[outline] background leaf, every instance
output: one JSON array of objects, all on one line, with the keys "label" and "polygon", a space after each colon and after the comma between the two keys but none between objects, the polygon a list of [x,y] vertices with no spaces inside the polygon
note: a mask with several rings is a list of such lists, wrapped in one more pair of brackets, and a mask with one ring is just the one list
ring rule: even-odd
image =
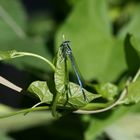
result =
[{"label": "background leaf", "polygon": [[5,134],[0,134],[0,136],[1,140],[15,140],[9,136]]},{"label": "background leaf", "polygon": [[135,81],[137,82],[131,83],[128,87],[128,92],[126,96],[122,102],[125,104],[138,103],[140,100],[140,93],[139,95],[140,91],[140,87],[139,89],[140,85],[140,80]]},{"label": "background leaf", "polygon": [[99,85],[95,85],[95,88],[98,94],[102,95],[102,97],[107,99],[108,100],[113,100],[116,94],[117,95],[118,94],[118,90],[117,86],[114,85],[110,83],[107,83],[103,84],[103,83]]},{"label": "background leaf", "polygon": [[[22,1],[18,0],[1,0],[0,5],[2,9],[0,7],[0,50],[4,50],[6,51],[15,49],[19,51],[26,51],[39,54],[51,60],[51,54],[54,54],[54,40],[57,47],[59,47],[62,41],[62,34],[65,34],[67,39],[70,39],[73,52],[80,70],[86,80],[92,84],[96,81],[96,84],[100,84],[109,82],[114,83],[118,86],[119,92],[123,89],[129,74],[135,75],[135,70],[130,73],[130,67],[128,67],[128,58],[126,59],[126,53],[124,49],[124,39],[127,33],[131,33],[133,36],[130,40],[129,44],[131,48],[128,52],[131,62],[131,68],[137,66],[135,63],[140,63],[135,59],[133,57],[131,49],[134,48],[139,58],[140,52],[140,30],[139,26],[140,18],[139,19],[140,13],[139,7],[140,3],[138,0],[131,1],[121,0],[108,1],[100,0],[65,0],[60,3],[55,0],[49,1],[44,0],[40,1],[30,1],[26,0]],[[85,116],[88,118],[85,123],[80,119],[86,115],[76,115],[74,113],[66,115],[52,123],[52,116],[48,119],[50,112],[44,112],[43,118],[38,116],[42,115],[42,112],[31,112],[25,116],[21,115],[17,115],[10,118],[3,119],[0,122],[0,139],[8,135],[15,139],[53,139],[81,140],[86,139],[88,140],[107,139],[103,132],[106,132],[106,128],[112,124],[116,124],[119,119],[128,113],[140,113],[140,101],[139,103],[125,106],[116,107],[109,111],[103,113]],[[49,87],[54,88],[52,85],[52,75],[45,71],[49,68],[41,61],[27,57],[23,57],[23,59],[14,59],[8,62],[27,71],[30,71],[32,79],[27,79],[23,72],[21,73],[14,68],[8,65],[2,64],[1,65],[2,76],[6,77],[15,83],[20,86],[20,82],[25,83],[30,83],[35,80],[40,79],[45,81],[47,76]],[[11,94],[11,90],[6,89],[0,85],[0,94],[5,93],[1,97],[3,102],[14,105],[19,108],[25,108],[33,105],[32,100],[27,99],[25,104],[25,98],[19,98],[23,95],[17,93],[18,101],[14,99],[16,94]],[[71,99],[71,104],[77,106],[81,105],[82,94],[74,94],[73,96],[77,97],[80,96],[80,101]],[[98,105],[99,108],[104,107],[104,103],[98,103],[94,104],[94,102],[87,105]],[[11,25],[11,19],[9,25],[9,16],[14,20],[14,29]],[[135,125],[133,130],[127,129],[129,134],[129,130],[137,132],[138,128]],[[137,89],[133,89],[137,98],[138,83]],[[129,118],[127,125],[132,121],[136,121]],[[78,85],[74,85],[75,91],[77,90]],[[3,114],[6,113],[6,108],[3,108]],[[73,76],[69,78],[73,81],[75,80]],[[85,87],[89,90],[93,90],[89,87]],[[6,16],[8,12],[8,23]],[[17,73],[20,76],[18,76],[14,77]],[[96,101],[101,101],[103,100],[97,99]],[[14,110],[8,110],[9,113]],[[41,68],[41,72],[37,70]],[[31,113],[37,113],[37,115],[33,114]],[[1,133],[3,129],[5,132]],[[134,133],[138,135],[140,133]],[[64,82],[62,78],[62,83]],[[27,16],[25,13],[26,10]]]},{"label": "background leaf", "polygon": [[134,114],[130,114],[125,116],[115,123],[114,123],[108,127],[105,131],[110,138],[114,140],[138,140],[140,139],[140,135],[139,131],[140,127],[140,115],[136,113]]},{"label": "background leaf", "polygon": [[[9,42],[1,43],[0,44],[0,50],[3,51],[16,50],[21,52],[21,51],[33,53],[38,54],[50,60],[51,60],[51,56],[45,48],[43,40],[39,38],[35,39],[31,38],[28,38],[24,39],[20,39],[16,40],[16,39]],[[26,56],[24,57],[15,59],[4,61],[5,62],[6,62],[15,66],[21,69],[25,69],[29,68],[28,69],[33,67],[34,68],[41,69],[47,71],[45,70],[50,70],[50,66],[43,62],[44,61],[39,60],[36,58]]]},{"label": "background leaf", "polygon": [[[133,35],[127,34],[125,40],[124,44],[125,42],[125,52],[127,64],[129,69],[129,73],[131,74],[135,74],[139,68],[140,66],[140,58],[139,58],[137,50],[136,51],[135,46],[134,48],[131,42],[131,39],[136,40],[135,37],[131,36]],[[138,43],[133,43],[136,44]]]},{"label": "background leaf", "polygon": [[[49,54],[47,49],[45,48],[45,44],[43,40],[39,37],[35,38],[28,37],[28,36],[26,33],[27,24],[26,15],[22,3],[18,0],[13,0],[15,1],[9,0],[1,0],[0,3],[0,28],[1,32],[0,39],[0,50],[5,51],[14,50],[31,52],[34,53],[39,54],[49,59],[51,59],[51,55]],[[28,57],[24,57],[24,58],[18,60],[13,60],[9,62],[11,64],[19,68],[24,69],[30,68],[34,67],[38,69],[42,69],[46,71],[51,69],[45,65],[43,65],[39,60],[37,64],[37,60],[33,58],[29,62],[29,58]]]},{"label": "background leaf", "polygon": [[137,105],[134,105],[130,107],[131,106],[127,107],[124,107],[122,106],[118,108],[116,108],[112,111],[110,111],[102,113],[102,116],[101,114],[97,114],[93,116],[91,116],[91,118],[89,120],[89,125],[86,130],[85,133],[86,140],[96,140],[97,136],[98,136],[104,131],[106,127],[118,120],[123,116],[129,113],[130,112],[131,112],[140,107],[140,104],[135,104]]},{"label": "background leaf", "polygon": [[[88,80],[93,78],[102,82],[111,81],[115,80],[125,69],[126,67],[125,63],[123,50],[122,45],[122,41],[117,40],[116,41],[112,35],[111,27],[107,11],[107,2],[103,0],[97,1],[99,0],[93,0],[95,1],[90,0],[84,1],[86,0],[82,0],[78,2],[77,1],[76,7],[75,5],[74,9],[65,22],[59,30],[57,35],[56,38],[56,46],[60,46],[58,45],[62,40],[62,34],[65,34],[67,38],[71,40],[71,45],[78,64],[81,72],[84,78]],[[116,56],[118,59],[120,60],[116,60]]]},{"label": "background leaf", "polygon": [[133,47],[139,56],[139,59],[136,60],[139,62],[140,56],[140,42],[138,37],[134,35],[133,35],[130,40]]},{"label": "background leaf", "polygon": [[[50,123],[53,119],[53,118],[50,112],[41,111],[39,112],[31,112],[26,115],[22,114],[17,115],[2,119],[0,119],[0,127],[1,133],[13,132],[19,130],[23,130],[23,129],[39,125],[43,124],[44,122],[46,123]],[[1,115],[5,113],[6,114],[17,111],[17,109],[12,108],[8,109],[8,107],[6,107],[5,108],[5,112],[1,114],[1,109],[0,112]],[[0,107],[3,106],[5,105],[1,105]],[[7,108],[7,111],[6,109]]]},{"label": "background leaf", "polygon": [[130,18],[129,22],[126,22],[128,23],[124,26],[123,27],[119,32],[118,37],[123,39],[126,35],[128,33],[129,33],[136,36],[136,37],[140,38],[140,32],[138,31],[140,31],[139,27],[140,21],[140,13],[139,15],[140,11],[140,4],[139,3],[135,5],[135,8],[134,8],[132,13],[130,17],[128,18]]},{"label": "background leaf", "polygon": [[11,40],[16,38],[21,39],[22,39],[26,36],[25,35],[26,16],[22,6],[19,0],[1,0],[0,3],[0,30],[1,28],[0,42],[3,42]]}]

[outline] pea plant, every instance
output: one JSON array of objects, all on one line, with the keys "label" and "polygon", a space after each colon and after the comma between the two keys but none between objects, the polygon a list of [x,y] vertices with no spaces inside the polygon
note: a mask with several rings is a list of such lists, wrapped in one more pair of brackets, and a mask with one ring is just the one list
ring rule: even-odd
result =
[{"label": "pea plant", "polygon": [[[9,0],[0,0],[0,92],[0,138],[3,139],[15,138],[20,139],[47,139],[94,140],[100,140],[109,139],[114,140],[135,139],[139,139],[140,105],[140,13],[140,2],[136,0],[65,0],[61,3],[55,0],[47,1]],[[61,38],[64,33],[67,39]],[[41,135],[36,136],[36,130]],[[20,78],[13,75],[20,75]],[[7,89],[12,88],[14,91]]]},{"label": "pea plant", "polygon": [[[53,63],[48,60],[48,59],[41,56],[37,54],[26,52],[22,52],[15,50],[4,51],[0,51],[0,60],[3,61],[7,59],[10,61],[10,59],[13,59],[21,57],[28,57],[26,56],[35,57],[46,62],[46,66],[48,66],[49,65],[52,69],[54,73],[54,87],[53,94],[50,90],[48,86],[48,81],[36,81],[32,82],[26,90],[30,92],[33,96],[37,96],[39,98],[40,102],[39,102],[32,107],[27,109],[21,110],[13,113],[0,116],[0,118],[8,117],[21,113],[28,113],[37,110],[49,110],[51,111],[53,116],[55,117],[59,117],[69,113],[86,114],[92,114],[104,112],[109,110],[115,107],[116,106],[121,106],[130,104],[134,104],[138,103],[140,99],[139,90],[140,81],[139,80],[140,71],[139,67],[136,73],[133,77],[128,76],[121,89],[116,85],[112,83],[108,82],[107,83],[95,84],[87,83],[93,90],[95,92],[91,92],[85,89],[79,85],[73,82],[69,81],[69,72],[67,69],[67,61],[62,54],[64,53],[61,47],[60,46],[55,57],[55,61]],[[130,39],[134,39],[131,35],[127,35],[127,38],[130,44]],[[82,92],[81,92],[81,88],[83,89],[85,96],[85,99],[83,94]],[[43,106],[39,105],[43,104]],[[85,100],[86,97],[87,100]]]}]

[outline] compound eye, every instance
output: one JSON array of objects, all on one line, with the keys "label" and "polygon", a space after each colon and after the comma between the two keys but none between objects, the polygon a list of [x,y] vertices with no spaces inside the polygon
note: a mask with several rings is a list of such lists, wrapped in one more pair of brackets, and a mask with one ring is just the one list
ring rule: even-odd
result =
[{"label": "compound eye", "polygon": [[70,41],[64,41],[63,44],[65,45],[69,45],[70,43]]},{"label": "compound eye", "polygon": [[71,41],[65,41],[59,46],[69,46],[70,42]]}]

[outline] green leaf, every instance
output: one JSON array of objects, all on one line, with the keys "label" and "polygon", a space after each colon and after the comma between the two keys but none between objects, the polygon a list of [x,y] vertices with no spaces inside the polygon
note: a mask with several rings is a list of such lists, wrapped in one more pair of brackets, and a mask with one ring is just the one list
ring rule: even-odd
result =
[{"label": "green leaf", "polygon": [[124,56],[123,43],[121,40],[114,39],[112,35],[112,31],[109,20],[107,8],[107,2],[103,0],[86,0],[82,0],[78,2],[77,2],[75,7],[74,7],[72,12],[64,23],[59,30],[56,37],[56,44],[58,47],[61,42],[62,38],[62,34],[65,34],[67,38],[71,40],[72,47],[73,53],[76,58],[78,65],[83,76],[86,80],[92,79],[94,78],[95,79],[103,82],[112,81],[116,80],[118,77],[126,68]]},{"label": "green leaf", "polygon": [[[30,52],[38,54],[47,58],[49,58],[51,59],[50,55],[46,49],[44,43],[39,37],[35,38],[27,38],[25,32],[26,21],[26,17],[21,1],[17,0],[1,0],[0,3],[0,26],[1,30],[0,41],[0,50],[5,51],[14,50]],[[31,67],[34,67],[40,69],[46,70],[50,70],[45,64],[37,62],[34,58],[29,61],[30,60],[26,57],[19,60],[20,61],[14,60],[10,61],[10,64],[12,64],[18,67],[19,68],[23,69]]]},{"label": "green leaf", "polygon": [[1,31],[0,38],[0,42],[3,42],[11,40],[17,38],[17,37],[23,39],[25,36],[25,31],[24,33],[25,27],[25,20],[26,22],[25,11],[24,13],[23,8],[20,1],[18,0],[1,0],[0,3],[0,25]]},{"label": "green leaf", "polygon": [[[136,60],[140,63],[139,61],[140,61],[140,39],[137,36],[134,35],[130,39],[133,48],[135,49],[136,52],[136,51],[139,57],[139,59]],[[139,61],[138,61],[139,60]]]},{"label": "green leaf", "polygon": [[102,114],[97,114],[93,116],[91,116],[89,122],[87,122],[89,125],[86,130],[85,132],[85,136],[86,140],[93,140],[103,132],[104,132],[105,128],[106,128],[110,125],[115,123],[115,121],[116,121],[122,117],[123,116],[134,110],[135,110],[135,108],[139,107],[140,104],[137,104],[135,105],[127,107],[129,106],[122,106],[118,108],[114,108],[114,110],[110,112],[111,111],[105,112],[101,115]]},{"label": "green leaf", "polygon": [[140,136],[139,133],[140,135],[140,114],[136,113],[138,114],[130,114],[124,117],[118,121],[112,124],[112,125],[105,129],[105,133],[107,133],[107,134],[111,139],[116,140],[139,140]]},{"label": "green leaf", "polygon": [[14,140],[12,137],[8,136],[8,133],[7,135],[2,133],[0,133],[0,139],[3,140]]},{"label": "green leaf", "polygon": [[28,27],[28,34],[35,36],[40,36],[44,38],[46,42],[46,39],[49,39],[50,35],[50,31],[51,33],[54,28],[54,22],[52,18],[48,15],[42,11],[42,12],[37,14],[36,16],[36,14],[32,16],[33,17],[29,19],[29,23],[27,29]]},{"label": "green leaf", "polygon": [[56,65],[55,63],[56,67],[56,69],[54,74],[54,78],[56,90],[60,93],[63,93],[65,90],[65,77],[66,75],[65,70],[64,57],[63,59],[61,48],[59,47],[56,58],[56,63],[55,61]]},{"label": "green leaf", "polygon": [[129,21],[120,31],[118,35],[119,37],[123,39],[127,34],[128,33],[129,33],[136,36],[136,37],[140,38],[140,30],[139,26],[140,22],[140,4],[136,4],[138,5],[135,5],[134,11],[133,11]]},{"label": "green leaf", "polygon": [[58,100],[58,104],[60,104],[65,105],[65,104],[70,107],[77,109],[84,106],[88,104],[88,102],[90,102],[95,99],[101,97],[99,94],[94,94],[90,92],[88,92],[88,91],[84,89],[84,92],[86,96],[87,100],[86,102],[83,95],[83,93],[81,91],[81,87],[78,85],[74,83],[70,82],[69,84],[70,88],[70,93],[67,94],[69,95],[63,95],[62,93],[62,97],[61,95]]},{"label": "green leaf", "polygon": [[2,104],[0,104],[0,113],[1,115],[7,113],[11,113],[13,110],[14,109],[10,107]]},{"label": "green leaf", "polygon": [[96,84],[95,88],[98,94],[101,94],[103,98],[106,98],[108,100],[113,100],[116,95],[118,94],[118,90],[117,86],[113,85],[115,84],[109,83],[102,84],[104,83],[97,85]]},{"label": "green leaf", "polygon": [[140,100],[140,80],[135,81],[137,82],[131,83],[128,87],[128,92],[126,96],[122,102],[122,103],[127,104],[134,103],[138,103]]},{"label": "green leaf", "polygon": [[67,0],[70,5],[72,5],[76,4],[79,0]]},{"label": "green leaf", "polygon": [[[129,34],[127,34],[125,40],[125,54],[128,67],[131,74],[135,74],[140,66],[140,57],[138,56],[138,52],[134,46],[136,45],[137,46],[138,41],[137,43],[135,37]],[[132,43],[135,45],[133,46],[131,42],[133,42],[130,40],[134,40],[132,41],[136,43]]]},{"label": "green leaf", "polygon": [[45,81],[35,81],[33,82],[29,85],[29,86],[27,90],[32,93],[36,95],[40,100],[42,102],[46,102],[44,103],[50,104],[52,102],[53,96],[49,89],[47,85],[47,82]]},{"label": "green leaf", "polygon": [[77,108],[81,107],[85,105],[89,102],[96,98],[100,97],[100,95],[95,94],[91,93],[84,89],[85,94],[87,98],[88,102],[85,101],[84,96],[81,90],[81,87],[78,85],[68,81],[68,86],[69,90],[67,92],[65,88],[66,83],[65,83],[66,81],[65,76],[66,76],[65,67],[65,63],[64,59],[62,55],[62,51],[60,47],[59,49],[56,57],[56,68],[54,76],[55,78],[55,83],[56,89],[59,93],[57,94],[61,94],[60,95],[58,99],[58,104],[62,105],[66,105],[67,103],[67,105],[72,107]]}]

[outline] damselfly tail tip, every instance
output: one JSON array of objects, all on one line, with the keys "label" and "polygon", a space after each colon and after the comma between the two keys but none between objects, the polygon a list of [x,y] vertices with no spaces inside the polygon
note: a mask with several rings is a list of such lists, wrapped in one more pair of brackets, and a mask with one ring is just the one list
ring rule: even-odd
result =
[{"label": "damselfly tail tip", "polygon": [[65,41],[65,35],[63,33],[63,36],[62,34],[63,42]]}]

